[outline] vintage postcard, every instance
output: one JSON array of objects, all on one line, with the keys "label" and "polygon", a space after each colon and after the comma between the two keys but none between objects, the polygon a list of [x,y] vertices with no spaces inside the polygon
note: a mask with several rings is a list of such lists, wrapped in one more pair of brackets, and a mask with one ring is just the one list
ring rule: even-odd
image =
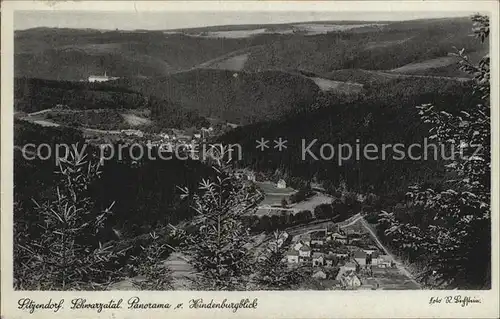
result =
[{"label": "vintage postcard", "polygon": [[498,65],[499,14],[497,1],[289,1],[2,1],[1,178],[1,318],[499,318],[499,98]]}]

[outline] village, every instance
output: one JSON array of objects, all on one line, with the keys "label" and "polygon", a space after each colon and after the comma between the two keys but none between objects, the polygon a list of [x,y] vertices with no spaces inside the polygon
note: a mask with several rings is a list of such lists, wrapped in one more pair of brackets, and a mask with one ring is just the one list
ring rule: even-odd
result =
[{"label": "village", "polygon": [[[94,145],[99,146],[119,142],[125,146],[129,146],[140,143],[150,147],[157,147],[166,152],[175,152],[181,154],[186,154],[185,158],[196,159],[196,153],[200,151],[200,146],[209,141],[209,139],[216,135],[214,128],[211,126],[197,129],[193,128],[188,131],[177,129],[166,129],[159,132],[150,132],[136,128],[114,129],[105,129],[86,127],[83,125],[78,127],[73,126],[79,129],[88,143]],[[77,112],[66,108],[65,105],[58,104],[52,108],[27,114],[20,113],[15,115],[16,119],[25,121],[43,126],[49,126],[53,127],[64,126],[64,124],[54,122],[50,117],[51,113],[62,112]],[[98,113],[102,110],[92,110],[86,112],[93,112]]]},{"label": "village", "polygon": [[329,281],[333,288],[350,289],[379,289],[380,285],[373,274],[381,270],[395,267],[395,263],[391,257],[383,253],[372,240],[369,234],[356,231],[348,228],[344,230],[338,225],[330,229],[316,230],[294,236],[291,240],[286,256],[286,261],[290,267],[310,267],[313,279]]},{"label": "village", "polygon": [[199,130],[192,132],[192,134],[188,134],[179,130],[173,129],[169,130],[169,132],[151,133],[146,133],[140,130],[134,129],[125,129],[120,131],[121,138],[126,141],[128,137],[133,142],[137,141],[137,139],[145,139],[150,146],[161,147],[163,150],[171,152],[175,150],[184,151],[195,151],[200,144],[206,142],[209,137],[213,135],[213,127],[205,128],[204,127]]},{"label": "village", "polygon": [[[308,222],[294,226],[287,226],[281,230],[277,242],[278,246],[286,248],[283,260],[287,265],[289,269],[301,269],[309,277],[303,284],[303,289],[352,290],[403,289],[417,289],[418,287],[397,263],[376,238],[376,234],[372,231],[362,215],[358,213],[343,221],[321,220],[314,219]],[[254,213],[258,216],[283,214],[283,207],[279,207],[279,197],[277,191],[291,189],[284,179],[279,179],[275,184],[270,182],[255,182],[255,174],[241,171],[241,175],[257,185],[264,191],[265,197]],[[295,214],[301,209],[306,208],[314,212],[315,206],[322,205],[332,201],[332,198],[317,190],[311,197],[296,203],[289,205],[288,213]],[[265,258],[266,249],[260,250],[261,258]],[[270,204],[273,200],[276,204],[262,205],[267,199]],[[262,243],[270,242],[261,237]]]}]

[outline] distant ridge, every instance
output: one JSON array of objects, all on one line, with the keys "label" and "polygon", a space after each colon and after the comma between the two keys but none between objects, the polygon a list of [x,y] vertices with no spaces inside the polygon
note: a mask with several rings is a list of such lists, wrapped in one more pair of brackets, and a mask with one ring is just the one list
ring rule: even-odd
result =
[{"label": "distant ridge", "polygon": [[212,29],[219,31],[230,30],[242,30],[261,27],[276,27],[292,25],[311,24],[382,24],[401,23],[413,21],[413,22],[451,20],[469,20],[469,16],[465,16],[461,17],[426,18],[404,20],[302,20],[294,22],[275,23],[245,24],[235,24],[213,25],[198,27],[176,28],[166,29],[162,28],[158,29],[129,29],[131,30],[109,28],[109,29],[88,28],[50,27],[37,27],[15,30],[14,32],[32,31],[41,30],[48,30],[52,29],[56,30],[79,31],[87,31],[110,32],[116,31],[123,32],[155,32],[168,31],[177,32],[194,31]]}]

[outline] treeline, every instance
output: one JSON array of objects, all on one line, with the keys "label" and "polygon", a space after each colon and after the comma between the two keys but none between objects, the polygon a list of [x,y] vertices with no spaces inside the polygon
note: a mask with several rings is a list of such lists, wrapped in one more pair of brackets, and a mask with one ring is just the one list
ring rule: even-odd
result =
[{"label": "treeline", "polygon": [[[404,159],[394,159],[395,153],[388,149],[384,160],[381,151],[383,145],[402,143],[407,148],[414,143],[423,144],[428,132],[428,124],[421,122],[415,105],[422,103],[432,102],[437,110],[449,111],[460,109],[477,100],[471,93],[471,84],[456,81],[395,79],[384,83],[369,85],[365,94],[352,102],[343,102],[332,96],[322,95],[322,99],[316,101],[317,107],[314,111],[306,112],[285,119],[239,127],[223,136],[221,140],[226,143],[240,143],[245,151],[245,155],[240,164],[271,174],[278,171],[284,176],[295,176],[307,181],[318,180],[329,192],[345,180],[349,189],[364,193],[388,194],[399,191],[413,181],[439,178],[443,168],[438,155],[435,161],[432,147],[428,154],[428,160],[413,161],[406,152]],[[269,139],[285,138],[288,142],[286,152],[261,152],[255,149],[255,141],[262,137]],[[363,147],[370,143],[377,145],[379,161],[363,158]],[[346,143],[351,145],[353,154],[349,159],[339,162],[338,146]],[[320,149],[325,142],[335,146],[333,158],[321,158]],[[416,157],[425,155],[423,147],[412,149],[412,155]],[[361,153],[358,160],[355,153],[357,144]],[[304,151],[312,143],[309,149],[313,156]]]},{"label": "treeline", "polygon": [[102,83],[73,82],[65,81],[56,81],[28,78],[15,78],[14,87],[14,110],[29,113],[52,108],[59,106],[63,108],[72,109],[136,109],[146,107],[147,103],[147,98],[140,94],[124,88],[118,88]]},{"label": "treeline", "polygon": [[159,129],[164,128],[185,128],[194,127],[198,129],[204,127],[206,128],[210,126],[210,122],[204,117],[200,116],[198,112],[196,111],[184,108],[180,105],[166,100],[154,99],[149,99],[148,108],[151,112],[151,119],[154,121],[153,128],[148,128],[149,132],[157,128]]},{"label": "treeline", "polygon": [[45,143],[54,148],[57,143],[65,143],[69,145],[76,143],[82,143],[85,141],[80,131],[73,128],[61,126],[57,127],[47,127],[21,120],[14,118],[14,132],[13,137],[14,141],[13,145],[21,147],[29,143],[32,143],[38,145]]}]

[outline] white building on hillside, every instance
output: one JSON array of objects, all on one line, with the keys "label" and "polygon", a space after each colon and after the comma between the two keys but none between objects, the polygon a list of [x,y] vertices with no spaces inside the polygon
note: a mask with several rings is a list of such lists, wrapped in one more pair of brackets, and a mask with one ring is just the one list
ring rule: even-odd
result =
[{"label": "white building on hillside", "polygon": [[287,259],[288,263],[299,263],[299,252],[293,249],[289,249],[287,253]]},{"label": "white building on hillside", "polygon": [[113,77],[107,76],[107,74],[105,71],[104,75],[90,75],[88,78],[88,82],[104,82],[112,80],[115,80],[119,78],[120,77]]}]

